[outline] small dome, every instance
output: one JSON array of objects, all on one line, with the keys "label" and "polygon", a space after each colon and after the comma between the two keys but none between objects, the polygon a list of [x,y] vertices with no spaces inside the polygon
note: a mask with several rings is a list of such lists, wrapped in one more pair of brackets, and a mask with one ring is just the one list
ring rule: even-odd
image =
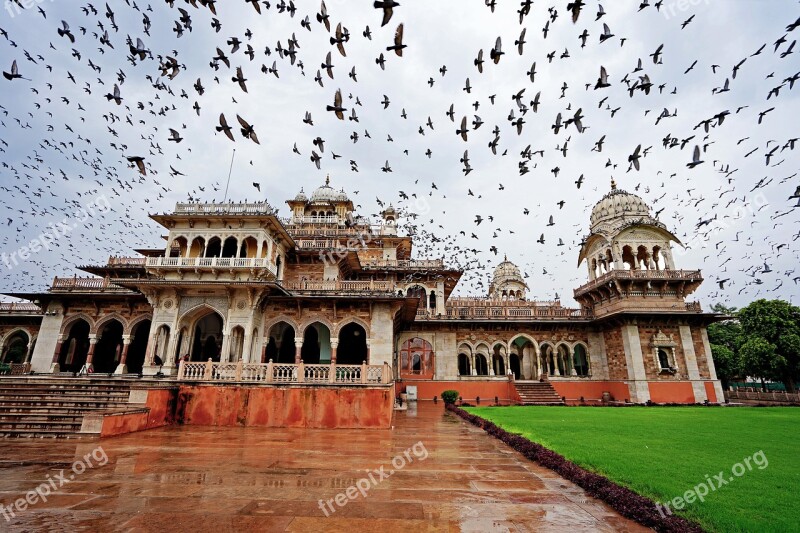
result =
[{"label": "small dome", "polygon": [[301,191],[295,196],[294,201],[299,202],[306,202],[309,200],[308,199],[304,192],[302,188],[301,187]]},{"label": "small dome", "polygon": [[524,284],[524,279],[519,269],[516,265],[505,258],[503,262],[502,262],[495,268],[493,276],[493,284],[497,284],[501,282],[512,281],[518,281]]},{"label": "small dome", "polygon": [[612,190],[601,199],[594,207],[591,214],[590,221],[592,226],[604,221],[624,217],[648,217],[650,213],[650,208],[641,197],[616,188],[616,184],[612,180]]}]

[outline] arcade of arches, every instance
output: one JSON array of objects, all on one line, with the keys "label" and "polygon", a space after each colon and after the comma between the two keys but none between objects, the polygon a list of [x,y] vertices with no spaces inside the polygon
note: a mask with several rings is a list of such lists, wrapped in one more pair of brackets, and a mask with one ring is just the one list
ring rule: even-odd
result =
[{"label": "arcade of arches", "polygon": [[583,342],[570,343],[562,342],[554,346],[548,342],[539,343],[538,349],[528,337],[518,336],[511,342],[508,354],[504,343],[495,342],[491,348],[486,342],[478,342],[474,347],[468,343],[461,343],[458,350],[458,372],[460,376],[498,376],[513,374],[516,380],[540,379],[545,376],[564,377],[587,377],[591,375],[587,348]]}]

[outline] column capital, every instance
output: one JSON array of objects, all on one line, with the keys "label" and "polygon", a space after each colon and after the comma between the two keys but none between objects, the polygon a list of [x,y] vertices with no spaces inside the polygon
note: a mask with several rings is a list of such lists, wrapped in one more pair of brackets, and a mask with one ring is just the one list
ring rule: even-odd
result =
[{"label": "column capital", "polygon": [[124,342],[122,343],[127,345],[131,343],[134,338],[134,336],[132,335],[122,335],[122,341]]},{"label": "column capital", "polygon": [[88,337],[90,344],[95,344],[100,340],[101,336],[96,334],[89,334]]},{"label": "column capital", "polygon": [[303,344],[303,340],[301,339],[299,340],[295,339],[294,343],[296,348],[302,348]]},{"label": "column capital", "polygon": [[330,342],[331,347],[334,348],[338,347],[339,342],[338,339],[331,339]]}]

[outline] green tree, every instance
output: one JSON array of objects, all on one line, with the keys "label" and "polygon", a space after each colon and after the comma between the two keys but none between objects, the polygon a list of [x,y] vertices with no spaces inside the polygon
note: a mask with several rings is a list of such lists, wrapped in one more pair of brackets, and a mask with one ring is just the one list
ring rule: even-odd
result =
[{"label": "green tree", "polygon": [[739,349],[744,372],[755,377],[783,382],[788,392],[794,392],[796,383],[800,377],[800,308],[782,300],[771,300],[759,299],[740,310],[737,315],[741,325],[744,342]]},{"label": "green tree", "polygon": [[710,308],[716,313],[734,318],[709,325],[707,329],[711,349],[717,375],[721,382],[724,389],[728,390],[730,381],[742,375],[742,363],[739,348],[742,343],[742,329],[736,317],[736,307],[727,307],[721,304],[714,304]]}]

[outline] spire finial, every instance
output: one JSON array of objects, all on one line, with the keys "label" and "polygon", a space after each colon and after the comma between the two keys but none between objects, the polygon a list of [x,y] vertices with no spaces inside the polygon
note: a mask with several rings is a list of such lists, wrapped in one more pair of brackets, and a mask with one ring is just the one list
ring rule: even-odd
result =
[{"label": "spire finial", "polygon": [[330,178],[329,173],[326,177],[326,186],[329,186],[330,180]]},{"label": "spire finial", "polygon": [[504,254],[504,261],[508,261],[507,258],[507,254]]},{"label": "spire finial", "polygon": [[617,186],[616,187],[616,182],[612,176],[611,181],[611,190],[616,190]]}]

